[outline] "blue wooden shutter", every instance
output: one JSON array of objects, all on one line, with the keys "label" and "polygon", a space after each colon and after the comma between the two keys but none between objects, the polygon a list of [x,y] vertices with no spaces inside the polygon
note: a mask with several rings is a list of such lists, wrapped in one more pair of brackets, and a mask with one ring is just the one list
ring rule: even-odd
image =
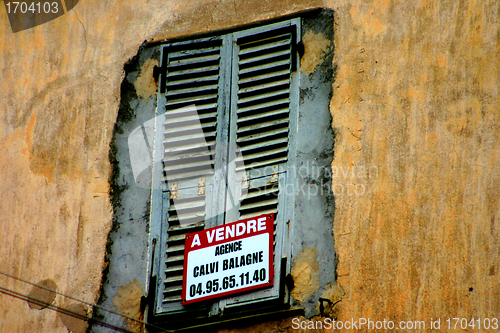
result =
[{"label": "blue wooden shutter", "polygon": [[224,40],[220,37],[168,44],[163,49],[162,59],[163,77],[160,84],[157,124],[157,148],[162,149],[161,166],[157,165],[156,178],[160,178],[163,189],[154,189],[153,202],[153,221],[161,221],[160,226],[155,229],[159,238],[159,245],[155,246],[155,253],[157,284],[155,313],[169,313],[185,310],[180,303],[182,287],[185,233],[196,231],[222,223],[225,202],[221,200],[220,187],[222,174],[216,170],[224,170],[224,146],[219,143],[227,141],[226,118],[226,84],[224,60]]},{"label": "blue wooden shutter", "polygon": [[239,153],[242,155],[244,164],[237,164],[234,170],[229,170],[230,185],[233,189],[232,193],[240,193],[238,208],[226,216],[226,223],[267,213],[275,213],[274,272],[274,287],[235,296],[221,301],[221,308],[239,306],[254,302],[280,298],[280,276],[286,268],[281,266],[283,258],[289,257],[289,231],[286,227],[286,223],[291,217],[291,209],[286,192],[287,185],[291,183],[292,178],[287,172],[290,150],[294,150],[294,145],[298,100],[298,79],[296,69],[299,63],[295,53],[295,46],[300,25],[300,19],[287,21],[234,33],[232,73],[231,110],[229,140],[236,143],[234,150],[230,150],[230,159]]},{"label": "blue wooden shutter", "polygon": [[[185,233],[271,212],[275,214],[274,281],[273,287],[216,301],[205,311],[215,313],[227,307],[244,305],[251,302],[277,299],[280,295],[280,275],[290,268],[281,266],[283,258],[290,257],[289,230],[285,223],[294,216],[290,196],[286,194],[286,188],[294,178],[287,170],[294,146],[297,117],[298,93],[297,59],[294,46],[297,42],[300,20],[295,19],[211,38],[168,44],[163,48],[161,66],[164,70],[160,82],[158,102],[155,151],[155,161],[163,161],[155,165],[153,179],[152,212],[152,238],[157,240],[154,250],[152,275],[157,277],[155,314],[171,314],[187,311],[180,303]],[[204,191],[200,191],[200,184],[204,184]]]}]

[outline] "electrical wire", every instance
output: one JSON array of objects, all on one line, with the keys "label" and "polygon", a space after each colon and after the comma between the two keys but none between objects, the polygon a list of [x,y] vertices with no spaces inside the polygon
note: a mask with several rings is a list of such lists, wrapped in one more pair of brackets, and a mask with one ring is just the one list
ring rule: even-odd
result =
[{"label": "electrical wire", "polygon": [[113,325],[96,319],[90,318],[82,314],[50,304],[44,302],[36,299],[24,294],[0,286],[0,293],[2,293],[16,298],[36,304],[50,309],[55,311],[72,317],[86,321],[94,322],[104,327],[113,329],[116,331],[126,333],[138,333],[122,328]]},{"label": "electrical wire", "polygon": [[[76,318],[97,323],[99,325],[114,329],[120,332],[131,333],[136,333],[104,322],[93,318],[88,318],[88,317],[66,309],[37,300],[31,297],[9,289],[4,287],[0,286],[0,292],[26,301],[44,306],[55,311],[67,314]],[[85,301],[62,293],[51,289],[2,271],[0,271],[0,274],[18,281],[20,281],[31,285],[54,293],[89,306],[115,315],[134,321],[141,324],[161,330],[165,332],[171,332],[160,327],[153,325],[132,317],[128,316],[122,314]]]}]

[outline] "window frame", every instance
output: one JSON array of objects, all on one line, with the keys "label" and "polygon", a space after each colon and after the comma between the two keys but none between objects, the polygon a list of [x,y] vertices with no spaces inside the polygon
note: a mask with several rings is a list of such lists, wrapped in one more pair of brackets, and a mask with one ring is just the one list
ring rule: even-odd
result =
[{"label": "window frame", "polygon": [[[277,223],[276,235],[280,235],[274,253],[280,255],[275,257],[274,263],[275,274],[273,287],[235,296],[214,300],[209,310],[205,304],[190,307],[176,306],[166,312],[160,311],[159,298],[155,293],[153,306],[155,315],[164,315],[190,312],[207,311],[209,316],[219,314],[226,309],[238,308],[258,302],[276,300],[280,298],[282,302],[288,303],[288,296],[283,295],[284,276],[290,273],[291,260],[281,260],[284,258],[289,259],[291,254],[291,229],[288,221],[293,220],[293,210],[285,207],[294,207],[295,196],[281,194],[278,205],[279,212],[278,216],[282,221]],[[292,25],[296,27],[292,36],[291,50],[292,56],[290,75],[290,87],[288,147],[288,160],[286,166],[295,165],[296,161],[295,144],[297,132],[299,93],[299,70],[300,62],[296,47],[301,38],[301,18],[295,18],[208,38],[202,38],[167,44],[162,47],[161,68],[165,65],[164,49],[173,45],[186,45],[204,40],[213,40],[219,38],[228,45],[237,45],[233,43],[239,38]],[[150,255],[151,276],[157,277],[156,286],[146,286],[151,290],[158,290],[157,285],[161,284],[163,243],[165,242],[167,228],[161,228],[162,220],[170,202],[168,193],[164,188],[162,170],[163,150],[155,148],[151,201],[151,240],[152,248]],[[220,138],[228,138],[228,132],[235,133],[236,127],[235,117],[237,108],[237,98],[231,95],[235,90],[237,72],[234,66],[238,66],[237,55],[237,47],[221,47],[221,64],[219,72],[225,84],[221,85],[220,92],[219,107],[230,112],[218,112],[218,121],[222,121],[223,126],[218,126],[221,130]],[[164,139],[162,130],[158,130],[166,108],[165,92],[163,88],[165,84],[165,75],[160,74],[156,117],[155,146],[160,146]],[[287,184],[295,184],[294,173],[278,172],[280,192],[284,193],[281,187]],[[205,223],[205,228],[221,225],[225,222],[216,217]],[[225,194],[216,191],[215,197]],[[214,179],[216,183],[224,180]],[[282,262],[287,264],[281,268]],[[229,88],[226,83],[234,86]],[[229,218],[226,222],[232,222]]]}]

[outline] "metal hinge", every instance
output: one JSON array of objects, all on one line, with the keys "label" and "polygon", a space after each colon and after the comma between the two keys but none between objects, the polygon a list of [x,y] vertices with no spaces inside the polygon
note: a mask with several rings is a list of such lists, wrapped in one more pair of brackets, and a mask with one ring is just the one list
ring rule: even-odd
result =
[{"label": "metal hinge", "polygon": [[274,165],[273,168],[273,170],[271,174],[270,183],[274,183],[278,182],[279,178],[279,165]]},{"label": "metal hinge", "polygon": [[199,178],[198,181],[198,195],[204,195],[205,193],[206,182],[206,178]]},{"label": "metal hinge", "polygon": [[169,184],[170,190],[170,199],[177,199],[178,197],[178,186],[177,182],[173,182]]}]

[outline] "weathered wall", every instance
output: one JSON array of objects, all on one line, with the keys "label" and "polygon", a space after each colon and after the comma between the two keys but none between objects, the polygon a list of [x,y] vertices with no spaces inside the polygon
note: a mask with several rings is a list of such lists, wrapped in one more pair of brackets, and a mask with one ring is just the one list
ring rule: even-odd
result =
[{"label": "weathered wall", "polygon": [[[499,253],[500,119],[498,90],[500,74],[500,5],[493,0],[445,2],[427,0],[406,2],[328,0],[325,5],[335,10],[335,62],[338,68],[331,106],[336,142],[333,166],[336,197],[334,232],[338,257],[338,281],[346,293],[335,309],[340,319],[362,317],[399,320],[456,317],[491,317],[499,312],[500,288],[498,284]],[[0,269],[32,281],[53,280],[59,291],[93,302],[97,301],[111,216],[108,192],[108,147],[119,104],[119,90],[123,77],[123,66],[143,41],[221,29],[321,5],[320,1],[162,1],[158,0],[119,2],[82,0],[71,12],[49,23],[13,35],[4,10],[0,14],[0,173],[0,232],[2,236]],[[54,311],[31,309],[25,302],[0,294],[0,332],[68,331]],[[0,276],[0,285],[28,294],[31,287]],[[68,306],[73,302],[58,295],[53,304]],[[268,327],[289,328],[276,322]]]},{"label": "weathered wall", "polygon": [[[498,88],[500,84],[500,4],[495,1],[468,1],[446,2],[426,1],[398,2],[389,1],[375,2],[350,1],[349,5],[337,7],[336,60],[338,70],[331,107],[334,127],[337,133],[333,167],[338,171],[336,184],[344,185],[345,192],[339,195],[340,185],[336,189],[336,210],[334,228],[338,257],[338,281],[347,292],[340,307],[340,318],[344,319],[369,316],[375,319],[414,320],[441,317],[491,318],[500,313],[499,257],[500,225],[500,98]],[[351,186],[351,196],[347,192],[348,183],[364,186]],[[361,167],[369,168],[370,172],[359,172]]]},{"label": "weathered wall", "polygon": [[[313,6],[308,2],[294,4],[263,1],[257,7],[253,4],[221,3],[214,1],[148,1],[110,2],[82,0],[72,11],[48,23],[13,34],[5,10],[0,10],[0,76],[0,167],[2,178],[0,185],[0,232],[2,239],[0,250],[0,270],[34,282],[50,279],[55,282],[58,291],[91,302],[96,302],[99,293],[108,233],[111,227],[112,211],[108,196],[110,168],[108,150],[119,104],[120,85],[123,78],[123,66],[138,50],[143,41],[225,28],[292,12]],[[0,294],[0,332],[26,332],[33,331],[66,332],[66,328],[56,312],[47,309],[41,310],[30,309],[26,302]],[[31,286],[0,275],[0,285],[27,295],[31,291]],[[68,307],[76,302],[58,295],[53,302],[57,306]]]}]

